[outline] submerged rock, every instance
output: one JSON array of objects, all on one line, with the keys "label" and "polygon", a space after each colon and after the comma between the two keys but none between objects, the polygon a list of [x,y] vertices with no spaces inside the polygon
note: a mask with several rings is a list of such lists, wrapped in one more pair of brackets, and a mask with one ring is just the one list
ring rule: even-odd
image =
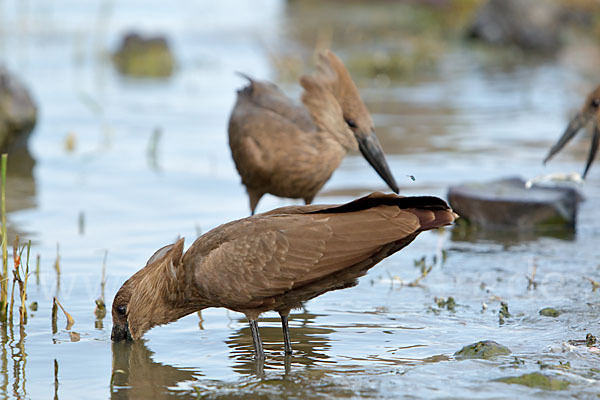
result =
[{"label": "submerged rock", "polygon": [[458,359],[489,359],[501,355],[506,355],[511,354],[511,350],[507,347],[500,344],[494,341],[488,340],[482,341],[463,347],[453,355]]},{"label": "submerged rock", "polygon": [[22,143],[25,144],[28,137],[36,123],[37,109],[27,89],[11,74],[5,68],[0,66],[0,152],[5,152],[14,146]]},{"label": "submerged rock", "polygon": [[113,60],[121,74],[139,77],[153,77],[158,78],[171,76],[174,68],[175,62],[166,37],[143,37],[136,33],[129,33],[125,35],[119,48],[113,55]]},{"label": "submerged rock", "polygon": [[575,229],[577,210],[581,197],[578,191],[572,187],[556,186],[552,187],[535,185],[528,189],[523,179],[514,177],[489,182],[461,184],[449,187],[448,197],[451,207],[465,220],[484,229],[499,230],[546,230]]},{"label": "submerged rock", "polygon": [[562,390],[567,388],[570,384],[568,381],[551,377],[535,372],[536,373],[531,373],[513,377],[507,377],[496,379],[496,381],[511,384],[518,384],[534,388],[538,388],[548,390]]},{"label": "submerged rock", "polygon": [[540,310],[539,313],[541,316],[552,317],[556,318],[557,317],[561,314],[561,311],[554,309],[556,308],[547,307]]},{"label": "submerged rock", "polygon": [[514,45],[524,49],[542,52],[553,52],[560,47],[558,24],[560,19],[560,8],[554,1],[548,0],[541,1],[537,0],[488,0],[478,10],[471,26],[468,31],[468,37],[476,38],[495,45]]}]

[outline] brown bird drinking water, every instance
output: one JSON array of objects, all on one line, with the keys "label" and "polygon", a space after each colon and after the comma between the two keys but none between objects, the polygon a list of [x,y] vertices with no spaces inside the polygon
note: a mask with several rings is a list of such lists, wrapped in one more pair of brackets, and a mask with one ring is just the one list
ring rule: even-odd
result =
[{"label": "brown bird drinking water", "polygon": [[285,352],[292,353],[287,321],[290,310],[299,307],[306,301],[331,290],[347,288],[356,285],[357,279],[378,262],[407,246],[420,232],[448,225],[457,217],[443,200],[435,197],[403,197],[392,194],[374,193],[344,205],[313,205],[284,207],[219,226],[200,237],[183,254],[183,239],[159,250],[148,260],[147,264],[124,283],[115,296],[112,307],[113,327],[111,336],[113,340],[138,339],[153,326],[169,323],[189,314],[210,307],[222,307],[245,314],[250,323],[257,358],[263,358],[264,354],[256,320],[262,312],[274,310],[280,313],[283,328]]},{"label": "brown bird drinking water", "polygon": [[565,146],[590,120],[594,120],[594,129],[592,141],[583,176],[584,179],[596,155],[600,140],[600,85],[588,95],[582,109],[569,123],[565,131],[556,144],[551,149],[544,161],[545,163]]},{"label": "brown bird drinking water", "polygon": [[272,83],[257,81],[248,77],[250,85],[238,91],[237,101],[229,119],[229,143],[235,164],[249,195],[251,213],[253,214],[260,199],[266,192],[280,197],[303,199],[308,205],[330,177],[347,153],[359,149],[367,160],[394,192],[398,193],[398,187],[385,159],[383,151],[374,131],[372,119],[343,63],[330,50],[320,54],[315,73],[311,76],[304,76],[299,80],[303,88],[302,101],[305,107],[297,105]]}]

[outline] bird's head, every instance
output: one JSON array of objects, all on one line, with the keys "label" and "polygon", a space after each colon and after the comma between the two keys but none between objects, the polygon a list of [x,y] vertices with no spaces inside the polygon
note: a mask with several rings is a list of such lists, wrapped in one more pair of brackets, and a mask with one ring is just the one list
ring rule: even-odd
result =
[{"label": "bird's head", "polygon": [[174,321],[182,316],[177,296],[180,291],[178,287],[178,282],[181,277],[183,247],[184,239],[180,239],[175,243],[159,249],[148,261],[145,267],[140,270],[127,280],[117,292],[113,300],[112,311],[113,326],[111,336],[112,341],[140,339],[144,333],[154,326]]},{"label": "bird's head", "polygon": [[594,131],[592,139],[592,143],[589,152],[583,176],[585,178],[591,164],[595,157],[600,140],[600,85],[589,94],[582,108],[570,121],[563,134],[551,149],[544,161],[545,163],[565,146],[584,126],[588,124],[590,120],[594,120]]},{"label": "bird's head", "polygon": [[598,124],[600,117],[600,85],[595,90],[590,93],[586,99],[584,106],[581,113],[586,115],[588,119],[595,119],[596,124]]},{"label": "bird's head", "polygon": [[398,187],[386,161],[382,148],[375,134],[373,120],[366,106],[361,98],[357,88],[343,62],[331,51],[325,50],[319,54],[316,71],[313,75],[314,79],[324,85],[331,93],[341,108],[344,122],[353,134],[355,141],[364,157],[394,192],[398,193]]},{"label": "bird's head", "polygon": [[587,124],[590,120],[594,120],[596,124],[600,118],[600,86],[599,86],[589,94],[586,99],[580,111],[574,116],[570,122],[569,126],[572,131],[573,129],[575,133]]}]

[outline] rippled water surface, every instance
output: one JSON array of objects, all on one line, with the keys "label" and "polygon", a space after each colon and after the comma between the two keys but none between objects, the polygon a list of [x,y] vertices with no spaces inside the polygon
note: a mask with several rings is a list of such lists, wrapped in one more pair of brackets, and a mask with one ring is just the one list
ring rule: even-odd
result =
[{"label": "rippled water surface", "polygon": [[[250,329],[242,315],[214,308],[150,331],[140,343],[113,345],[110,340],[111,318],[96,319],[93,301],[101,296],[102,267],[106,256],[106,285],[104,293],[108,305],[124,280],[145,264],[152,252],[182,235],[188,246],[199,233],[248,214],[248,200],[229,154],[226,129],[236,90],[245,83],[233,71],[278,81],[286,92],[298,97],[299,87],[281,75],[281,61],[296,51],[309,61],[299,71],[309,72],[313,36],[306,37],[311,14],[293,2],[269,1],[169,2],[132,0],[126,2],[30,1],[0,1],[0,60],[29,86],[39,106],[39,120],[29,144],[33,167],[25,155],[9,156],[8,216],[11,232],[33,241],[32,255],[40,254],[40,274],[30,278],[28,303],[38,302],[25,327],[1,325],[0,394],[10,398],[185,398],[222,397],[259,398],[400,398],[531,398],[549,395],[545,390],[496,382],[495,378],[538,372],[570,381],[568,389],[550,393],[554,398],[599,396],[599,352],[585,346],[570,346],[566,341],[598,333],[600,299],[587,278],[600,280],[600,167],[593,167],[582,191],[587,200],[580,205],[577,233],[554,236],[493,236],[461,233],[456,229],[425,233],[401,252],[377,265],[352,289],[326,293],[289,317],[295,355],[285,360],[278,315],[266,314],[259,320],[267,355],[263,368],[253,361]],[[519,175],[528,179],[544,173],[582,170],[590,138],[576,141],[546,167],[540,163],[593,83],[556,60],[539,60],[505,63],[475,45],[451,43],[437,52],[434,69],[390,79],[368,77],[352,69],[402,193],[445,195],[450,184]],[[152,81],[119,77],[107,54],[116,47],[120,34],[131,28],[168,35],[177,59],[177,71],[171,79]],[[315,202],[345,202],[360,194],[386,188],[360,155],[354,154],[347,157]],[[489,338],[510,347],[512,354],[491,360],[456,360],[452,354],[465,345]],[[76,321],[69,330],[61,313],[57,333],[51,332],[51,297],[56,296]],[[421,275],[414,262],[423,257],[433,270],[416,285],[408,285]],[[265,211],[290,201],[265,196],[257,211]],[[557,318],[542,317],[537,312],[548,305],[564,312]],[[331,45],[342,58],[352,59],[343,39]],[[438,308],[435,299],[453,296],[456,309]],[[499,324],[500,300],[507,302],[512,316]],[[535,269],[536,289],[528,288],[527,277]],[[67,137],[74,138],[74,151],[67,151]],[[58,250],[61,275],[54,270]]]}]

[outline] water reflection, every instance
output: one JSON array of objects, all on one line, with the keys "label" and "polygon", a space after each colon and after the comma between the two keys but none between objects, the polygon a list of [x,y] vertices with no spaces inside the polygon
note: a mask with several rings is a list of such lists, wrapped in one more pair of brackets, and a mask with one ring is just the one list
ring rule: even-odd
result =
[{"label": "water reflection", "polygon": [[255,375],[262,377],[265,371],[284,370],[287,375],[293,367],[308,367],[313,365],[326,363],[329,358],[327,352],[330,347],[328,336],[335,331],[331,329],[318,327],[314,322],[318,315],[306,312],[299,314],[291,314],[289,318],[290,330],[290,337],[294,352],[291,357],[284,354],[283,335],[279,317],[273,317],[261,318],[259,322],[261,336],[266,354],[264,365],[257,365],[255,359],[251,332],[250,327],[246,326],[232,334],[226,342],[231,349],[230,356],[234,361],[233,370],[242,375]]},{"label": "water reflection", "polygon": [[17,235],[24,236],[24,232],[16,226],[10,222],[10,214],[13,212],[30,209],[36,207],[36,185],[33,173],[33,169],[35,165],[35,161],[26,146],[20,146],[15,148],[9,153],[7,165],[7,175],[6,204],[8,223],[8,239],[11,240]]},{"label": "water reflection", "polygon": [[554,238],[566,241],[574,241],[576,237],[575,231],[568,227],[543,230],[499,230],[481,229],[476,226],[463,222],[458,224],[451,230],[451,240],[454,242],[467,242],[471,243],[486,242],[491,242],[501,244],[507,247],[515,245],[521,245],[526,242],[534,242],[544,237]]},{"label": "water reflection", "polygon": [[180,383],[197,379],[198,372],[175,367],[155,362],[152,359],[153,352],[148,349],[143,341],[123,342],[112,343],[113,362],[111,384],[111,399],[158,399],[181,398],[182,392],[169,390]]},{"label": "water reflection", "polygon": [[[311,366],[332,364],[327,353],[330,348],[328,336],[333,333],[332,329],[314,327],[314,321],[319,315],[305,313],[290,316],[290,334],[295,353],[291,356],[284,355],[283,348],[282,331],[279,325],[280,321],[278,317],[262,318],[260,329],[267,357],[264,363],[255,361],[250,328],[244,327],[235,331],[226,342],[231,349],[230,358],[234,360],[233,370],[242,376],[241,382],[270,386],[271,380],[296,381],[299,376],[304,380],[309,379],[315,372],[307,373]],[[153,352],[149,350],[144,341],[112,343],[112,353],[113,359],[111,385],[111,399],[158,399],[196,397],[196,393],[175,389],[185,383],[191,383],[199,395],[214,384],[220,390],[229,387],[229,383],[198,379],[203,375],[200,371],[176,367],[152,361]]]},{"label": "water reflection", "polygon": [[[3,381],[0,387],[0,392],[3,398],[11,397],[18,398],[27,398],[26,381],[26,374],[27,354],[25,350],[25,342],[26,334],[24,326],[18,326],[18,340],[16,340],[13,324],[9,325],[3,322],[0,326],[1,351],[0,353],[0,372]],[[9,388],[9,382],[13,382]]]}]

